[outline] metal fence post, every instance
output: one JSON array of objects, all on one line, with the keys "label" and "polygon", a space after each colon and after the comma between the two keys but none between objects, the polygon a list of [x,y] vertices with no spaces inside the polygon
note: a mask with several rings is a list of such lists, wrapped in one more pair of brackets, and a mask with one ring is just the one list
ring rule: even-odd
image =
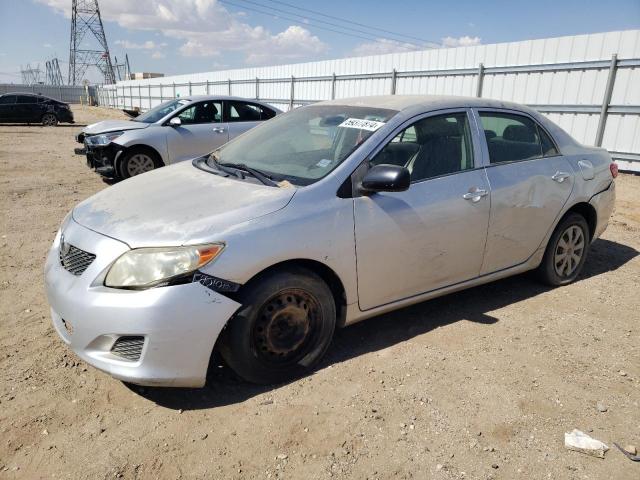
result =
[{"label": "metal fence post", "polygon": [[192,94],[192,84],[190,80],[188,83],[188,88],[189,96],[193,95]]},{"label": "metal fence post", "polygon": [[616,77],[617,65],[617,55],[613,54],[611,60],[607,82],[603,100],[601,108],[595,142],[595,146],[601,147],[604,134],[609,107],[611,100]]},{"label": "metal fence post", "polygon": [[210,94],[209,81],[207,78],[206,83],[206,95],[209,95]]},{"label": "metal fence post", "polygon": [[259,100],[259,79],[260,78],[256,77],[255,82],[255,96],[256,100]]},{"label": "metal fence post", "polygon": [[161,83],[159,84],[160,96],[160,102],[163,103],[163,84]]},{"label": "metal fence post", "polygon": [[141,87],[141,84],[138,84],[138,97],[139,103],[138,108],[141,109],[142,107]]},{"label": "metal fence post", "polygon": [[294,76],[291,76],[290,91],[290,97],[289,110],[291,110],[293,109],[294,97],[294,85],[295,81]]},{"label": "metal fence post", "polygon": [[334,73],[332,73],[331,84],[331,99],[333,100],[335,99],[336,87],[336,74]]},{"label": "metal fence post", "polygon": [[477,76],[476,95],[478,98],[482,97],[483,84],[484,76],[484,64],[480,62],[478,69]]},{"label": "metal fence post", "polygon": [[176,98],[176,86],[174,81],[173,84],[173,98]]},{"label": "metal fence post", "polygon": [[151,84],[148,84],[148,88],[149,104],[149,109],[153,108],[152,107],[152,99],[151,88]]},{"label": "metal fence post", "polygon": [[228,79],[228,95],[231,96],[232,94],[232,90],[231,79]]},{"label": "metal fence post", "polygon": [[395,68],[392,70],[391,79],[391,94],[394,95],[396,94],[396,88],[397,72]]}]

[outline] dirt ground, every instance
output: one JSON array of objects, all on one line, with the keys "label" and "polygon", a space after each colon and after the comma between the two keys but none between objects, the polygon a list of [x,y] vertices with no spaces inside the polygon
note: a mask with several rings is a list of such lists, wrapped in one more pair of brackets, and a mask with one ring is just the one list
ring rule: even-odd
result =
[{"label": "dirt ground", "polygon": [[[73,155],[74,135],[84,124],[120,114],[95,108],[74,108],[78,125],[53,128],[0,125],[0,478],[129,478],[261,478],[314,479],[318,478],[399,479],[640,479],[640,463],[630,462],[611,443],[640,445],[640,176],[622,175],[617,179],[618,197],[615,216],[604,236],[593,245],[582,276],[574,285],[557,289],[544,288],[525,275],[462,292],[379,317],[339,331],[325,361],[313,375],[291,383],[268,388],[244,384],[220,367],[204,390],[179,390],[130,387],[82,363],[67,349],[52,328],[43,285],[43,266],[46,252],[64,215],[79,201],[108,186],[86,168],[83,158]],[[563,433],[577,427],[612,447],[604,460],[565,450]],[[598,411],[598,401],[607,411]]]}]

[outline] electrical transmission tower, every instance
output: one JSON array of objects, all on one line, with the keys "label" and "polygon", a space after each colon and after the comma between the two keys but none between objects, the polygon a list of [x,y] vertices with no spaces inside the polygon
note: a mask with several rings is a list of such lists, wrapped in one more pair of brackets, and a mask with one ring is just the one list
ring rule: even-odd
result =
[{"label": "electrical transmission tower", "polygon": [[61,72],[58,60],[56,57],[51,60],[46,61],[45,66],[46,70],[46,83],[50,85],[55,85],[57,86],[64,85],[64,81]]},{"label": "electrical transmission tower", "polygon": [[[95,65],[101,73],[104,79],[104,83],[111,84],[115,83],[115,75],[109,51],[98,4],[98,0],[72,0],[72,10],[69,67],[68,80],[69,85],[77,85],[81,83],[88,68]],[[97,40],[97,45],[92,49],[81,48],[91,40]],[[88,36],[94,38],[84,38]]]},{"label": "electrical transmission tower", "polygon": [[21,68],[22,83],[27,85],[31,85],[41,83],[41,77],[42,71],[39,65],[34,68],[27,64],[25,68]]},{"label": "electrical transmission tower", "polygon": [[117,57],[114,56],[114,69],[117,75],[117,80],[131,80],[131,71],[129,63],[128,54],[125,54],[125,61],[122,63],[118,63]]}]

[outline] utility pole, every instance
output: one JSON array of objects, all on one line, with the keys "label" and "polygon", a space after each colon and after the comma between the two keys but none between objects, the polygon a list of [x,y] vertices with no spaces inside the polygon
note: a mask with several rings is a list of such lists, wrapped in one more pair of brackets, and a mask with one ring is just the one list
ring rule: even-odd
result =
[{"label": "utility pole", "polygon": [[[71,34],[70,41],[69,67],[68,80],[69,85],[77,85],[81,83],[88,68],[94,66],[101,72],[106,84],[115,84],[115,76],[98,4],[98,0],[72,0]],[[92,49],[83,48],[91,40],[97,41],[97,45]]]}]

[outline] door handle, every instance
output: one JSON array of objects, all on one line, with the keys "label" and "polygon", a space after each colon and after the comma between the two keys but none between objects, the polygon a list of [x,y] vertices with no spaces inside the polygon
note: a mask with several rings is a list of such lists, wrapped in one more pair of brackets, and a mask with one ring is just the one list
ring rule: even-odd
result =
[{"label": "door handle", "polygon": [[489,192],[488,191],[484,189],[480,189],[476,187],[473,187],[469,190],[470,191],[462,196],[463,199],[472,201],[474,203],[478,202],[481,198],[487,196]]},{"label": "door handle", "polygon": [[570,177],[570,174],[565,172],[559,171],[558,171],[550,178],[555,181],[559,183],[563,183],[566,179]]},{"label": "door handle", "polygon": [[225,128],[221,127],[214,127],[213,130],[213,132],[218,133],[223,133],[225,132]]}]

